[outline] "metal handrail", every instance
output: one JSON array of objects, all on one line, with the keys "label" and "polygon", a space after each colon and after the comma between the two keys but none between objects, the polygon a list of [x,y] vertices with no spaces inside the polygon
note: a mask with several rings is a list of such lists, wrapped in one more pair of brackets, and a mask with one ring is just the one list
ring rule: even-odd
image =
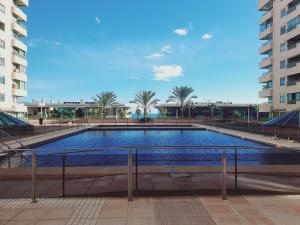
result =
[{"label": "metal handrail", "polygon": [[[290,148],[278,146],[266,146],[268,147],[260,146],[241,146],[236,145],[232,146],[119,146],[109,147],[87,148],[58,148],[52,149],[54,148],[32,149],[15,149],[15,151],[28,151],[36,153],[37,151],[42,150],[50,151],[55,150],[59,152],[51,152],[44,155],[64,155],[78,153],[96,152],[100,151],[113,150],[138,150],[136,151],[145,150],[153,150],[157,149],[166,150],[205,150],[209,149],[222,150],[231,150],[235,149],[244,150],[284,150],[300,152],[300,149]],[[6,152],[5,150],[2,152]]]}]

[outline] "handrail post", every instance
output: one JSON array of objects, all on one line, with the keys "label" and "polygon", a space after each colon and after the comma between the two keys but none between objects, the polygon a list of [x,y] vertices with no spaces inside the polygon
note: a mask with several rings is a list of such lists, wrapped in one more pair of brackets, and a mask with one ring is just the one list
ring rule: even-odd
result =
[{"label": "handrail post", "polygon": [[237,150],[235,147],[234,151],[234,155],[235,165],[235,190],[239,189],[238,188],[238,176],[237,172],[238,168],[236,167],[238,167],[237,162]]},{"label": "handrail post", "polygon": [[138,150],[136,147],[135,162],[135,188],[137,192],[138,190]]},{"label": "handrail post", "polygon": [[12,167],[11,166],[11,154],[9,149],[8,154],[8,168]]},{"label": "handrail post", "polygon": [[227,199],[227,189],[226,191],[227,186],[226,181],[227,165],[227,160],[226,153],[227,152],[223,151],[222,158],[222,199],[225,200]]},{"label": "handrail post", "polygon": [[36,198],[37,196],[36,192],[37,190],[37,186],[36,188],[37,184],[37,157],[36,153],[33,153],[32,156],[32,203],[36,203],[37,202]]},{"label": "handrail post", "polygon": [[63,158],[62,165],[62,197],[65,197],[65,155],[64,153],[62,160]]},{"label": "handrail post", "polygon": [[131,150],[129,150],[128,155],[128,201],[133,201],[132,190],[132,154]]}]

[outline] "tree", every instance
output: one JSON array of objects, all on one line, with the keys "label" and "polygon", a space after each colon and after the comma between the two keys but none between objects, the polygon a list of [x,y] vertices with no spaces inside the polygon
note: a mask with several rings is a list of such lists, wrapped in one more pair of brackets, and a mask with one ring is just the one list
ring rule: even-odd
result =
[{"label": "tree", "polygon": [[105,118],[107,113],[107,109],[111,107],[115,104],[117,104],[116,100],[117,96],[112,92],[105,91],[107,92],[102,92],[98,94],[97,94],[96,98],[93,98],[94,100],[99,106],[102,110],[102,114],[103,118]]},{"label": "tree", "polygon": [[138,107],[135,112],[137,116],[138,121],[139,119],[139,118],[142,112],[141,111]]},{"label": "tree", "polygon": [[135,95],[134,100],[130,102],[138,105],[138,107],[142,108],[144,112],[144,118],[146,123],[147,118],[147,114],[150,109],[150,107],[157,105],[157,104],[159,101],[159,99],[153,99],[155,95],[155,92],[151,91],[142,90]]},{"label": "tree", "polygon": [[180,105],[181,115],[182,119],[183,117],[183,115],[184,107],[188,101],[189,102],[193,100],[191,99],[197,98],[197,96],[189,96],[194,92],[193,88],[185,86],[181,86],[181,87],[176,86],[175,88],[174,86],[172,93],[173,95],[168,98],[167,102],[177,102],[178,105]]},{"label": "tree", "polygon": [[119,108],[118,111],[117,111],[121,119],[124,119],[126,117],[127,113],[126,109],[124,108]]},{"label": "tree", "polygon": [[219,107],[214,103],[210,103],[208,106],[211,112],[211,118],[213,119],[214,118],[214,114],[215,110],[217,110]]}]

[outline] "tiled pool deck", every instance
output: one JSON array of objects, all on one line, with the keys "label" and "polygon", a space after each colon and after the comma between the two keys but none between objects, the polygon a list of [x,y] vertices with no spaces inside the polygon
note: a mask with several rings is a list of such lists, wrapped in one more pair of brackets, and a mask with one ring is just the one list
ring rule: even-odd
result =
[{"label": "tiled pool deck", "polygon": [[3,225],[215,225],[213,224],[224,225],[299,225],[300,217],[300,196],[253,196],[249,197],[242,196],[238,197],[232,197],[225,202],[218,197],[164,197],[156,198],[150,197],[136,198],[133,202],[129,202],[124,198],[92,198],[40,199],[38,203],[32,204],[29,199],[7,200],[0,200],[0,224]]}]

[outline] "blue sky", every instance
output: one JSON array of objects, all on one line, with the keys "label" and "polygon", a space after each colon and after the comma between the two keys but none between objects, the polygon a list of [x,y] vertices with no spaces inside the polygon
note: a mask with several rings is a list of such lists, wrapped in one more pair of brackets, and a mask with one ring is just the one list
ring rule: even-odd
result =
[{"label": "blue sky", "polygon": [[176,85],[186,85],[194,88],[199,101],[209,100],[214,101],[219,100],[237,102],[259,102],[258,93],[260,86],[257,81],[260,73],[258,66],[259,58],[258,51],[260,44],[258,37],[258,26],[259,14],[257,10],[257,1],[249,0],[221,0],[217,1],[203,0],[96,0],[75,1],[70,5],[70,1],[54,0],[48,1],[30,0],[30,6],[26,11],[29,18],[28,25],[29,35],[26,41],[29,45],[28,60],[29,64],[28,73],[28,96],[25,101],[44,99],[51,100],[89,100],[99,92],[104,91],[114,91],[118,96],[119,102],[128,103],[137,91],[144,89],[156,91],[158,97],[164,102],[170,94],[172,89]]}]

